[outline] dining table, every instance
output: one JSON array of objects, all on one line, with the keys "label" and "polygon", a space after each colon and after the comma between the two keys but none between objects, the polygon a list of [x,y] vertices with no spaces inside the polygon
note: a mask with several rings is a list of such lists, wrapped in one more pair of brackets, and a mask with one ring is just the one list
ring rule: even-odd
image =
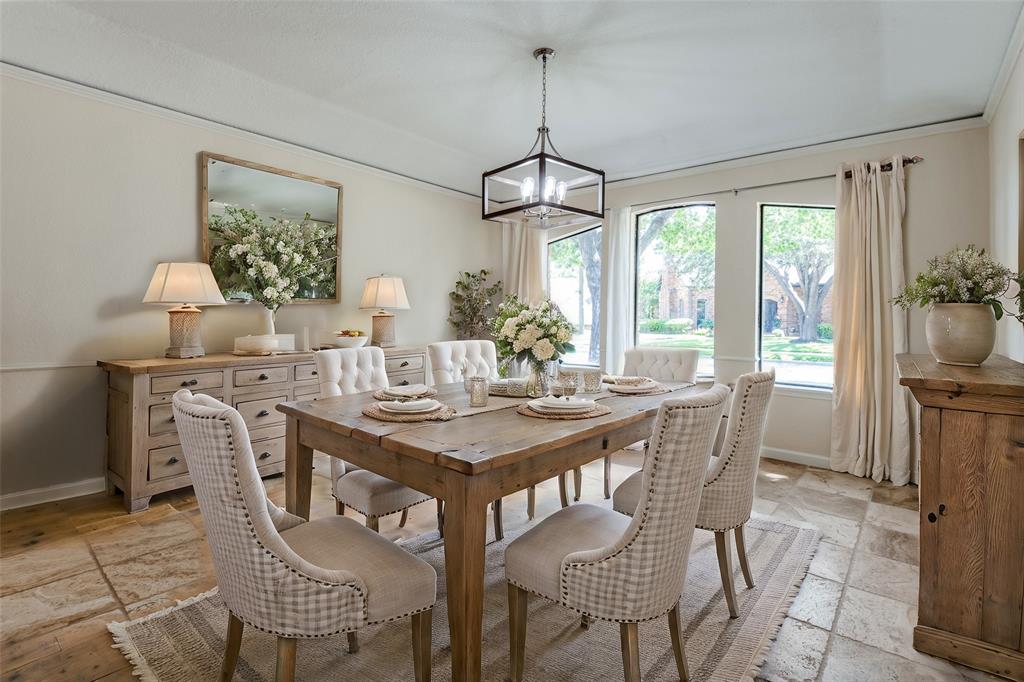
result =
[{"label": "dining table", "polygon": [[588,396],[609,409],[605,415],[582,419],[547,419],[521,414],[519,408],[529,399],[491,395],[486,407],[471,408],[462,382],[435,386],[437,400],[454,408],[455,416],[447,421],[385,422],[363,414],[364,409],[376,402],[372,392],[280,403],[276,408],[286,415],[286,509],[308,520],[315,450],[387,477],[444,501],[443,536],[453,681],[475,682],[480,679],[487,515],[488,504],[650,437],[659,406],[664,400],[706,390],[709,385],[662,381],[667,391],[651,395],[619,395],[607,391]]}]

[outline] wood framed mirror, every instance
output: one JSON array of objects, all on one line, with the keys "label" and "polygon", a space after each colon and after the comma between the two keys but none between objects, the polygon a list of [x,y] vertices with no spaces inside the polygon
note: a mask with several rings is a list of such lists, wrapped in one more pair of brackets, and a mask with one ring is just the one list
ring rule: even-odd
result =
[{"label": "wood framed mirror", "polygon": [[[336,303],[340,301],[341,230],[343,210],[343,188],[340,183],[205,151],[200,154],[201,194],[201,221],[203,258],[211,267],[228,303],[247,303],[252,301],[252,279],[246,275],[255,271],[246,267],[246,254],[237,248],[232,256],[231,248],[241,235],[257,232],[266,260],[275,260],[282,269],[300,273],[292,281],[285,275],[280,281],[294,293],[289,303]],[[267,245],[267,235],[277,232],[293,235],[292,243],[302,243],[302,252],[287,249],[285,258],[278,249]],[[304,263],[301,268],[294,268],[296,262]]]}]

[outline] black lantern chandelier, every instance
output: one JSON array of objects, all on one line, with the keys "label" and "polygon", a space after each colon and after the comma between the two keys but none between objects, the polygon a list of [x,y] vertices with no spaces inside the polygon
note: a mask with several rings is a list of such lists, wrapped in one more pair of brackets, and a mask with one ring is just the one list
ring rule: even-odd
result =
[{"label": "black lantern chandelier", "polygon": [[516,223],[523,222],[532,227],[551,228],[599,220],[603,217],[604,199],[604,172],[563,158],[551,142],[546,122],[547,66],[549,59],[555,56],[552,48],[539,48],[532,54],[542,62],[541,123],[533,146],[525,158],[484,173],[482,177],[482,217],[487,220]]}]

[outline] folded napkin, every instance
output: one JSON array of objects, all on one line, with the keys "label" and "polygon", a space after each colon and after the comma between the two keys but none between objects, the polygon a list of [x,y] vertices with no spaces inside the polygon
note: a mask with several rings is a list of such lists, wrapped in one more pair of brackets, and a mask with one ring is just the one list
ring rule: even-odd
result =
[{"label": "folded napkin", "polygon": [[416,397],[427,393],[429,390],[427,386],[423,384],[411,384],[411,385],[391,387],[384,390],[384,394],[402,397]]},{"label": "folded napkin", "polygon": [[403,411],[416,411],[429,409],[431,406],[439,405],[438,401],[431,398],[426,398],[418,400],[413,400],[402,402],[386,402],[380,403],[389,409]]},{"label": "folded napkin", "polygon": [[653,380],[647,377],[637,376],[624,376],[606,375],[603,379],[604,383],[609,383],[617,385],[632,386],[638,386],[649,383],[653,383]]}]

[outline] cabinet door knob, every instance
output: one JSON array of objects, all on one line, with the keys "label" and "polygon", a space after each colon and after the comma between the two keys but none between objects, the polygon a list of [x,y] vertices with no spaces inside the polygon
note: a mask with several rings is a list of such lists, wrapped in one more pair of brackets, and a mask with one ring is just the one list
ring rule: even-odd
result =
[{"label": "cabinet door knob", "polygon": [[270,415],[269,411],[264,409],[257,413],[256,417],[265,417]]},{"label": "cabinet door knob", "polygon": [[312,370],[311,375],[313,376],[317,376],[318,374],[319,373],[315,370]]},{"label": "cabinet door knob", "polygon": [[193,379],[181,382],[181,387],[184,387],[193,386],[197,385],[198,381],[197,379],[193,378]]},{"label": "cabinet door knob", "polygon": [[172,465],[178,463],[179,459],[176,457],[171,456],[167,462],[168,465]]},{"label": "cabinet door knob", "polygon": [[934,512],[930,512],[927,517],[927,518],[930,523],[934,523],[937,521],[937,517],[935,513]]},{"label": "cabinet door knob", "polygon": [[269,458],[272,454],[268,451],[265,451],[259,455],[259,459],[262,460]]},{"label": "cabinet door knob", "polygon": [[262,373],[258,376],[258,380],[263,381],[265,381],[269,379],[268,375],[264,373]]},{"label": "cabinet door knob", "polygon": [[400,363],[400,367],[405,367],[409,365],[409,362],[407,361],[403,361]]},{"label": "cabinet door knob", "polygon": [[409,384],[409,382],[408,380],[404,380],[400,382],[399,385],[404,386]]}]

